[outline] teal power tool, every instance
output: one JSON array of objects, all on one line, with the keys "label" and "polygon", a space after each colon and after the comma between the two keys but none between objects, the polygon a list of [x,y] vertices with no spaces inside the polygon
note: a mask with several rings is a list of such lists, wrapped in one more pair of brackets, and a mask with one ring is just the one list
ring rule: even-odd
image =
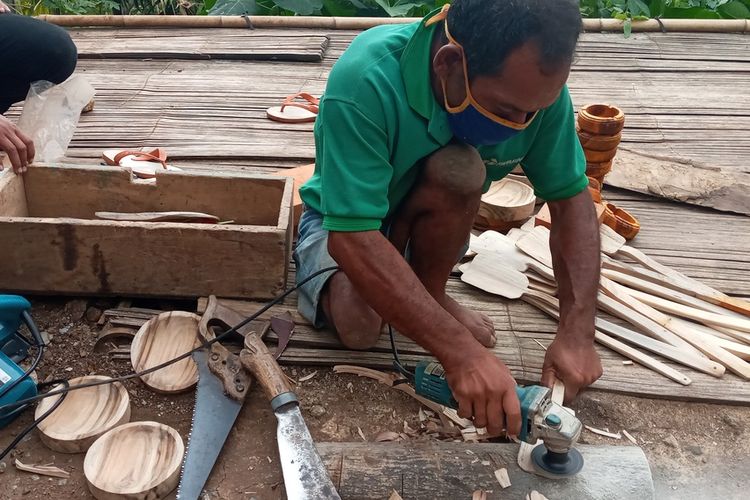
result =
[{"label": "teal power tool", "polygon": [[[29,313],[32,304],[22,297],[13,295],[0,295],[0,406],[36,396],[37,392],[37,385],[30,377],[31,372],[36,368],[42,355],[43,349],[43,340]],[[4,427],[14,420],[29,405],[25,405],[6,411],[0,411],[0,428]],[[37,357],[27,370],[23,370],[18,364],[28,356],[30,347],[37,347]],[[22,324],[26,325],[34,338],[31,340],[22,335],[19,330]]]},{"label": "teal power tool", "polygon": [[[560,405],[552,401],[550,389],[540,386],[517,387],[516,391],[520,402],[523,424],[519,438],[523,441],[534,444],[539,440],[543,440],[543,446],[535,447],[532,453],[532,460],[535,466],[545,472],[547,476],[562,477],[569,477],[578,473],[583,468],[583,456],[573,447],[578,440],[582,430],[582,424],[575,416]],[[423,361],[416,366],[413,381],[416,393],[423,397],[456,410],[458,406],[446,381],[444,368],[438,363]],[[403,374],[404,370],[397,360],[397,367]]]}]

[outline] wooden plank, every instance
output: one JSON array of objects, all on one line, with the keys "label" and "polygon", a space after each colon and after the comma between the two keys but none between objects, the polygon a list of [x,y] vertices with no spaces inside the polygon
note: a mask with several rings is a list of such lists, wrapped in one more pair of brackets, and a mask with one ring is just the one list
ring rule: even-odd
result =
[{"label": "wooden plank", "polygon": [[[487,499],[519,498],[534,489],[551,499],[564,500],[591,498],[646,499],[654,496],[652,479],[647,459],[640,448],[633,446],[601,446],[581,445],[577,447],[584,458],[585,466],[577,476],[563,480],[551,480],[528,474],[520,470],[515,461],[519,445],[496,443],[469,444],[427,441],[400,443],[317,443],[317,447],[342,498],[363,500],[388,498],[394,489],[405,499],[459,499],[472,497],[472,492],[479,489],[492,492]],[[501,490],[493,470],[506,467],[512,485]]]},{"label": "wooden plank", "polygon": [[678,201],[744,214],[750,215],[750,175],[689,163],[676,161],[668,158],[660,158],[630,151],[621,148],[614,162],[613,169],[605,179],[606,184]]},{"label": "wooden plank", "polygon": [[322,34],[306,35],[289,33],[279,30],[259,32],[236,30],[220,30],[126,29],[100,29],[75,30],[71,34],[78,49],[79,58],[84,59],[90,58],[139,59],[145,58],[160,59],[218,59],[241,60],[266,60],[312,62],[321,61],[328,45],[328,37]]},{"label": "wooden plank", "polygon": [[0,171],[0,216],[7,217],[23,217],[28,215],[28,210],[24,185],[24,177],[16,175],[10,168]]}]

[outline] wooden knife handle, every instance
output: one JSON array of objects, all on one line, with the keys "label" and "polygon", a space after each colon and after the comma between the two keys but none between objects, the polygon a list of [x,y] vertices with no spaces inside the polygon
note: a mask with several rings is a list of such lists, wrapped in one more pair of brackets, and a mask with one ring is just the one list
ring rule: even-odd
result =
[{"label": "wooden knife handle", "polygon": [[252,373],[262,387],[265,394],[269,402],[281,394],[293,392],[286,377],[278,364],[266,346],[256,333],[252,332],[245,336],[244,348],[240,354],[240,361],[245,368]]}]

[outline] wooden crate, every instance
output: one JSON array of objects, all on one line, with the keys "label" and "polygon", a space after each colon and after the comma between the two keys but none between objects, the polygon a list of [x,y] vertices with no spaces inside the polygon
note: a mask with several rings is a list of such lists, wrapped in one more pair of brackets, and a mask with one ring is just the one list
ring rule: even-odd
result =
[{"label": "wooden crate", "polygon": [[[131,181],[129,172],[118,168],[35,165],[23,176],[16,176],[7,169],[0,173],[0,291],[60,294],[196,297],[211,294],[230,297],[270,298],[285,289],[292,242],[292,212],[293,180],[288,178],[240,174],[169,172],[159,174],[154,185]],[[127,212],[165,211],[191,211],[208,213],[235,223],[225,225],[187,223],[99,221],[94,214],[98,211]]]}]

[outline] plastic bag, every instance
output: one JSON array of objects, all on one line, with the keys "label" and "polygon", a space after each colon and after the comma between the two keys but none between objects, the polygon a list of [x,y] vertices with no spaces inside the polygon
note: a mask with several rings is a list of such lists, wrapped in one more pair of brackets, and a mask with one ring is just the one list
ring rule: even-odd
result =
[{"label": "plastic bag", "polygon": [[34,162],[49,162],[59,159],[64,155],[76,129],[82,109],[87,105],[94,96],[95,90],[82,76],[76,75],[61,84],[57,85],[47,81],[39,81],[32,83],[23,107],[22,114],[18,122],[18,127],[33,140],[36,152]]}]

